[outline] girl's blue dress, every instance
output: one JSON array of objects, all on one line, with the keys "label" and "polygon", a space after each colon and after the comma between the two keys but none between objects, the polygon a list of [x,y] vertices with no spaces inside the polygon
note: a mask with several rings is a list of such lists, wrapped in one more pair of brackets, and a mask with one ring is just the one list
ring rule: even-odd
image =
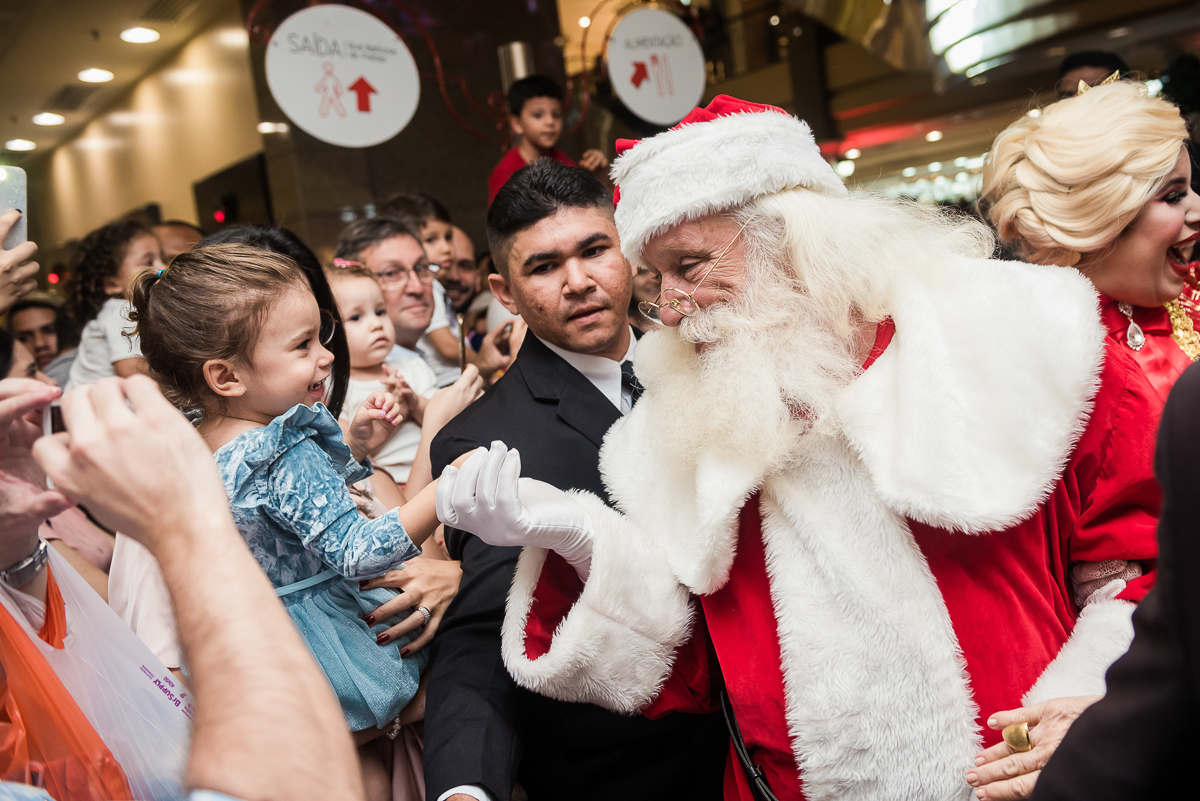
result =
[{"label": "girl's blue dress", "polygon": [[359,580],[376,577],[421,553],[403,529],[396,509],[372,521],[359,514],[347,486],[372,474],[372,467],[354,460],[337,423],[324,404],[298,405],[266,426],[243,433],[214,453],[231,502],[234,521],[256,559],[277,588],[312,578],[332,568],[337,573],[280,598],[333,686],[351,731],[387,726],[414,695],[428,656],[425,650],[403,659],[398,650],[416,634],[379,646],[375,636],[403,619],[398,615],[369,628],[360,617],[397,595],[393,589],[359,590]]}]

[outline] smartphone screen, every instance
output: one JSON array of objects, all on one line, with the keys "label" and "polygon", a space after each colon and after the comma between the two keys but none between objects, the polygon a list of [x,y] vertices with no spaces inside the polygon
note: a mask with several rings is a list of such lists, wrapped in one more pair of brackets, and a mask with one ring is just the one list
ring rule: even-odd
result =
[{"label": "smartphone screen", "polygon": [[[55,401],[43,408],[43,435],[49,436],[66,430],[63,420],[60,402]],[[54,490],[55,486],[47,475],[46,480],[47,489]]]},{"label": "smartphone screen", "polygon": [[10,230],[3,243],[4,250],[11,249],[27,241],[26,225],[27,211],[27,196],[26,173],[18,167],[0,166],[0,215],[12,210],[20,211],[22,216]]}]

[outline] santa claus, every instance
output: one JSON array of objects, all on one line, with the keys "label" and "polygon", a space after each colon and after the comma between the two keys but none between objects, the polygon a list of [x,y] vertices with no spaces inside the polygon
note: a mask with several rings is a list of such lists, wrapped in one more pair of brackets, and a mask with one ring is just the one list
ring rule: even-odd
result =
[{"label": "santa claus", "polygon": [[[1130,643],[1130,612],[1152,583],[1158,491],[1152,475],[1154,393],[1128,355],[1106,344],[1094,288],[1075,270],[991,260],[992,236],[979,222],[872,195],[850,196],[818,151],[807,125],[777,109],[720,97],[665,134],[618,145],[616,220],[625,257],[661,273],[664,293],[644,310],[664,325],[640,341],[635,369],[645,391],[635,409],[608,431],[601,470],[612,502],[520,478],[519,455],[499,444],[444,473],[438,500],[441,520],[496,545],[526,545],[508,602],[503,644],[506,666],[519,683],[543,695],[650,715],[728,706],[735,736],[726,778],[726,798],[912,800],[1013,797],[1025,793],[1072,717],[1104,689],[1104,671]],[[1005,745],[997,729],[1016,722]],[[1121,570],[1093,568],[1116,560]]]}]

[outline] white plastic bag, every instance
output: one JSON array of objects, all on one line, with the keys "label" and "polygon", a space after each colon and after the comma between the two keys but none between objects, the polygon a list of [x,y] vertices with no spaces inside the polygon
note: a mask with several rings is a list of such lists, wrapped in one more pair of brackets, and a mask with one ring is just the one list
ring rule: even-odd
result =
[{"label": "white plastic bag", "polygon": [[124,771],[134,798],[150,801],[175,801],[184,795],[183,778],[190,744],[192,708],[191,696],[61,555],[50,549],[50,564],[65,605],[67,634],[61,651],[42,641],[7,593],[0,590],[0,602],[24,629]]}]

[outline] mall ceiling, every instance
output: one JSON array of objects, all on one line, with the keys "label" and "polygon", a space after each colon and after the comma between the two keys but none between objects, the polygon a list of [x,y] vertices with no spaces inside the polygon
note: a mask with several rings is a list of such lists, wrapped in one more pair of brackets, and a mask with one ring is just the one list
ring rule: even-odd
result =
[{"label": "mall ceiling", "polygon": [[[20,163],[21,158],[47,151],[68,138],[168,58],[217,15],[237,1],[187,0],[10,0],[0,5],[0,163]],[[133,43],[122,41],[121,32],[139,26],[159,33],[157,42]],[[108,82],[88,83],[79,79],[79,72],[92,69],[108,70],[113,76]],[[28,154],[1,148],[3,143],[16,139],[33,142],[37,149]],[[63,117],[61,124],[47,126],[34,124],[33,116],[46,112]]]},{"label": "mall ceiling", "polygon": [[[843,139],[825,144],[831,158],[859,150],[854,179],[869,181],[898,175],[907,166],[982,154],[996,133],[1029,108],[1052,100],[1057,65],[1065,53],[1088,49],[1114,50],[1150,78],[1180,52],[1200,49],[1200,2],[1173,0],[707,0],[745,14],[771,15],[798,12],[814,17],[839,34],[841,40],[825,49],[825,80],[831,114]],[[0,143],[21,138],[37,145],[31,154],[0,149],[0,163],[15,163],[51,150],[112,104],[236,0],[11,0],[0,4]],[[756,83],[733,81],[713,89],[747,93],[748,98],[787,105],[791,81],[783,64]],[[557,0],[568,51],[580,35],[579,18],[598,9],[598,0]],[[161,37],[151,44],[122,42],[120,32],[136,26],[154,29]],[[83,83],[77,73],[94,67],[113,72],[108,83]],[[62,115],[62,125],[35,126],[32,116],[44,112]],[[922,43],[932,34],[941,40],[941,56],[931,54]],[[624,0],[611,0],[614,9],[624,6]],[[936,130],[936,141],[925,139]]]}]

